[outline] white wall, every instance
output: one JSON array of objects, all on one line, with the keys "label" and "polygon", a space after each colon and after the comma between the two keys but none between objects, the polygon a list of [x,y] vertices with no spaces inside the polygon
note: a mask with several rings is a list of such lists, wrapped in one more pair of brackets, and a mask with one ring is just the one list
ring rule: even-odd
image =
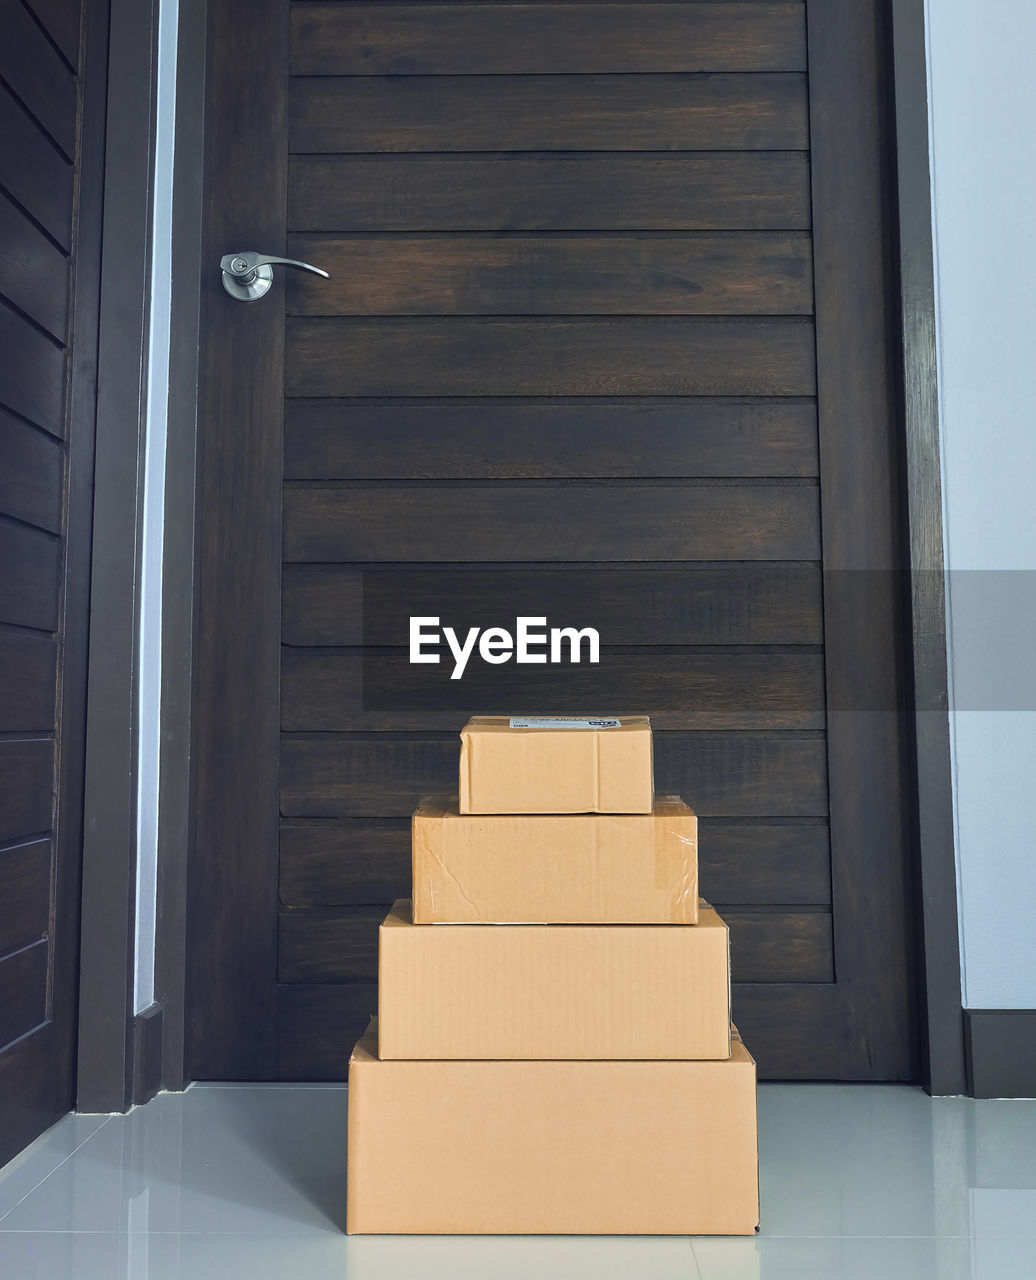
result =
[{"label": "white wall", "polygon": [[1036,2],[1025,0],[927,0],[945,530],[949,596],[952,723],[964,1004],[972,1008],[1036,1008],[1036,679],[1036,509],[1036,415],[1032,403],[1036,352]]}]

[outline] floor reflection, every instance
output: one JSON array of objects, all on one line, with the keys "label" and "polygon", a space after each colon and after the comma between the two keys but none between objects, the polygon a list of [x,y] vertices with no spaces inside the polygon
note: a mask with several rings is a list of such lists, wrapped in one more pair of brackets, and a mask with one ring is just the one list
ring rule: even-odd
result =
[{"label": "floor reflection", "polygon": [[253,1086],[196,1087],[183,1095],[164,1095],[126,1117],[68,1119],[0,1174],[0,1276],[28,1280],[314,1280],[347,1276],[352,1280],[476,1280],[525,1277],[672,1280],[988,1280],[1036,1274],[1036,1102],[930,1099],[918,1090],[894,1086],[765,1085],[760,1088],[762,1231],[756,1238],[345,1237],[342,1233],[345,1186],[345,1091],[339,1087]]}]

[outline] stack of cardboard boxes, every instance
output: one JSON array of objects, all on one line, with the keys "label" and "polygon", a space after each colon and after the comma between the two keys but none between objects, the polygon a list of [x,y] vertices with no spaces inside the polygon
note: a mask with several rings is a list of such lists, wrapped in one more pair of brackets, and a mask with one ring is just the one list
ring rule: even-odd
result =
[{"label": "stack of cardboard boxes", "polygon": [[476,717],[462,731],[459,803],[423,803],[413,818],[413,901],[396,902],[379,935],[379,1012],[350,1060],[347,1230],[358,1233],[750,1234],[758,1224],[755,1064],[731,1026],[728,931],[718,914],[697,896],[697,820],[681,799],[653,795],[651,729],[646,716],[600,721]]}]

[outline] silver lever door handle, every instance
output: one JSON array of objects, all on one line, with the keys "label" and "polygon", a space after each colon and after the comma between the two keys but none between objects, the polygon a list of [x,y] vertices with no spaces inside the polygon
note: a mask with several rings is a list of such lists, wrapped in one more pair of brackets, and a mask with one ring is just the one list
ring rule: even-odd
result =
[{"label": "silver lever door handle", "polygon": [[273,279],[273,266],[280,265],[294,267],[330,279],[326,271],[301,261],[275,256],[264,255],[254,251],[226,254],[220,261],[223,287],[230,296],[241,301],[251,302],[263,297],[270,289]]}]

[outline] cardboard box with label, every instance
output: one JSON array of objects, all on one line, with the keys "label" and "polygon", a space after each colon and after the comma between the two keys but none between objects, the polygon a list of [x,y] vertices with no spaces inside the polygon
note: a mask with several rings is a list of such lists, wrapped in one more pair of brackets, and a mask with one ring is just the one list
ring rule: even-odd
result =
[{"label": "cardboard box with label", "polygon": [[697,868],[697,817],[677,796],[656,797],[652,814],[461,815],[454,800],[425,800],[412,817],[413,923],[510,923],[695,924],[698,911]]},{"label": "cardboard box with label", "polygon": [[650,722],[647,716],[607,718],[477,716],[470,719],[461,733],[459,811],[464,814],[651,813],[653,798],[652,745]]},{"label": "cardboard box with label", "polygon": [[396,903],[379,930],[379,1001],[380,1053],[383,1058],[717,1059],[729,1055],[730,1000],[728,928],[712,908],[701,902],[697,925],[414,925],[409,900]]},{"label": "cardboard box with label", "polygon": [[375,1024],[355,1048],[349,1067],[347,1231],[354,1233],[661,1234],[752,1234],[759,1222],[755,1064],[734,1032],[731,1057],[717,1061],[534,1061],[400,1061],[378,1060]]}]

